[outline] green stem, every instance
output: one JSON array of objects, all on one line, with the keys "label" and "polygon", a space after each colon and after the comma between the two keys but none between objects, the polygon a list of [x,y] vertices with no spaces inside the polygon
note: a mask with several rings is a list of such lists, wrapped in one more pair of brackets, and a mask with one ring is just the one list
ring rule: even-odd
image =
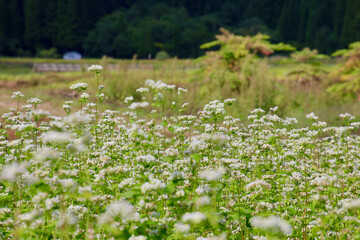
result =
[{"label": "green stem", "polygon": [[96,118],[95,127],[96,145],[98,148],[98,135],[97,131],[98,125],[98,103],[99,87],[99,80],[98,73],[96,73],[97,88],[96,95],[96,110],[95,114]]},{"label": "green stem", "polygon": [[[162,105],[162,121],[165,121],[164,119],[165,117],[165,101],[163,98]],[[164,149],[165,149],[166,133],[165,122],[163,124],[163,135],[164,145]]]}]

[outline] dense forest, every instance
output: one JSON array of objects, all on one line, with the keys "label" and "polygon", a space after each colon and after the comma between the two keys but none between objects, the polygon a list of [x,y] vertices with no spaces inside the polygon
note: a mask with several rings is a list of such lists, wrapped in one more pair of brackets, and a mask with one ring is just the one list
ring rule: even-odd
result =
[{"label": "dense forest", "polygon": [[306,46],[317,49],[324,53],[331,53],[336,49],[346,47],[349,43],[360,39],[360,0],[240,0],[149,0],[145,1],[137,0],[50,0],[0,0],[0,55],[11,56],[35,56],[45,49],[56,48],[60,54],[70,50],[75,50],[82,53],[87,57],[98,57],[105,55],[121,58],[129,58],[136,54],[141,58],[147,58],[150,53],[153,57],[158,51],[165,51],[172,56],[177,56],[181,58],[196,57],[203,53],[199,47],[202,43],[211,41],[218,32],[220,27],[224,27],[237,34],[255,34],[259,32],[270,34],[275,42],[283,41],[299,48]]}]

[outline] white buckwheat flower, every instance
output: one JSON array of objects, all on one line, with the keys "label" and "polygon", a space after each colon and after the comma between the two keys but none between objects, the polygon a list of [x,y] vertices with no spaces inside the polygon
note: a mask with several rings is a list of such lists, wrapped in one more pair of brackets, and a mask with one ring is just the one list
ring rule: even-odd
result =
[{"label": "white buckwheat flower", "polygon": [[250,224],[255,228],[261,229],[261,230],[274,233],[274,234],[278,234],[278,233],[286,235],[291,235],[293,231],[292,227],[289,223],[282,219],[278,216],[274,216],[264,217],[256,216],[250,219]]},{"label": "white buckwheat flower", "polygon": [[187,93],[188,91],[189,90],[179,87],[178,90],[178,95],[182,95],[183,93]]},{"label": "white buckwheat flower", "polygon": [[89,94],[87,93],[82,93],[80,96],[81,99],[88,99],[89,98]]},{"label": "white buckwheat flower", "polygon": [[230,98],[232,99],[226,99],[225,98],[224,103],[228,105],[232,105],[236,100],[235,98]]},{"label": "white buckwheat flower", "polygon": [[13,99],[19,99],[24,97],[24,95],[19,91],[13,92],[13,95],[10,97]]},{"label": "white buckwheat flower", "polygon": [[260,188],[258,187],[262,188],[269,189],[271,188],[271,184],[270,184],[263,180],[258,180],[251,182],[244,187],[245,190],[251,190],[255,188]]},{"label": "white buckwheat flower", "polygon": [[100,73],[103,69],[103,67],[99,65],[93,65],[87,69],[89,70],[87,71],[91,72]]},{"label": "white buckwheat flower", "polygon": [[1,172],[0,175],[0,180],[6,180],[9,182],[15,182],[18,176],[19,176],[25,173],[26,171],[26,163],[20,163],[20,164],[15,162],[10,165],[7,165],[3,167]]},{"label": "white buckwheat flower", "polygon": [[193,212],[191,213],[185,213],[182,217],[182,221],[186,223],[198,224],[205,220],[206,218],[205,214],[204,214],[201,212]]},{"label": "white buckwheat flower", "polygon": [[136,92],[143,93],[148,93],[149,91],[149,89],[147,88],[142,87],[137,89],[136,88]]},{"label": "white buckwheat flower", "polygon": [[199,178],[202,179],[209,181],[216,181],[220,180],[223,174],[223,172],[219,170],[212,169],[210,170],[204,170],[200,172],[199,173]]},{"label": "white buckwheat flower", "polygon": [[355,209],[359,209],[360,207],[360,199],[356,199],[352,200],[344,204],[343,208],[346,209],[351,210]]},{"label": "white buckwheat flower", "polygon": [[42,137],[43,141],[46,143],[64,144],[70,142],[72,138],[70,134],[65,132],[50,131],[48,132],[43,134]]},{"label": "white buckwheat flower", "polygon": [[344,113],[346,114],[340,114],[339,117],[343,119],[350,120],[350,121],[355,119],[355,117],[348,113]]},{"label": "white buckwheat flower", "polygon": [[176,232],[184,234],[188,233],[190,230],[190,225],[188,224],[178,223],[177,222],[174,226]]},{"label": "white buckwheat flower", "polygon": [[70,86],[71,91],[72,90],[75,90],[80,92],[81,91],[86,90],[88,85],[87,83],[77,83]]},{"label": "white buckwheat flower", "polygon": [[145,240],[148,238],[142,235],[138,235],[140,236],[132,236],[128,239],[131,240]]},{"label": "white buckwheat flower", "polygon": [[309,119],[313,120],[317,120],[318,118],[312,111],[311,113],[306,115],[306,118]]},{"label": "white buckwheat flower", "polygon": [[126,97],[124,101],[124,103],[128,104],[129,103],[133,101],[134,101],[134,97],[132,96],[128,97]]},{"label": "white buckwheat flower", "polygon": [[42,100],[37,98],[31,98],[28,100],[27,101],[28,104],[32,104],[37,105],[42,103]]}]

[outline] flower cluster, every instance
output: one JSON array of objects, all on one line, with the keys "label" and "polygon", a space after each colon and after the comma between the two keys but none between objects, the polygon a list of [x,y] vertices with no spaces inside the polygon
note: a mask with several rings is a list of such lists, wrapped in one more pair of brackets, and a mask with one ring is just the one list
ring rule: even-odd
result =
[{"label": "flower cluster", "polygon": [[90,72],[92,72],[97,73],[97,74],[102,72],[103,68],[102,66],[98,65],[93,65],[89,67],[88,70]]},{"label": "flower cluster", "polygon": [[[342,126],[334,126],[322,121],[313,112],[307,115],[306,126],[296,127],[297,119],[277,115],[277,106],[266,111],[259,108],[252,111],[245,121],[231,115],[234,99],[214,100],[205,105],[202,112],[182,114],[187,104],[182,102],[182,96],[187,90],[160,81],[146,80],[146,88],[138,88],[136,96],[127,97],[124,102],[129,106],[117,111],[97,107],[107,98],[98,88],[95,97],[83,92],[87,87],[86,83],[73,84],[70,88],[79,92],[80,111],[72,100],[64,102],[63,107],[67,116],[57,116],[36,108],[42,101],[37,98],[28,99],[27,104],[2,115],[0,134],[0,239],[173,239],[217,240],[258,239],[357,239],[360,233],[358,216],[360,209],[359,189],[360,185],[360,138],[358,134],[360,125],[351,114],[339,115],[343,122]],[[25,98],[22,93],[14,92],[15,99]],[[91,71],[99,73],[102,68],[93,66]]]},{"label": "flower cluster", "polygon": [[71,84],[70,89],[75,90],[79,92],[86,90],[88,85],[87,83],[77,83],[72,85]]}]

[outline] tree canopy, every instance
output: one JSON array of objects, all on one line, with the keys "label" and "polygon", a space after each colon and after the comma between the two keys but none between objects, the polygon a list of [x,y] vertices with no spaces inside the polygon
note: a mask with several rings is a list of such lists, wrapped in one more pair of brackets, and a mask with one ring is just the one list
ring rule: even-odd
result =
[{"label": "tree canopy", "polygon": [[346,48],[349,43],[359,40],[360,36],[360,0],[326,0],[322,1],[310,0],[229,0],[225,1],[221,0],[150,0],[146,1],[136,0],[104,0],[100,1],[92,0],[0,0],[0,55],[15,56],[34,56],[41,50],[55,48],[61,53],[71,50],[79,51],[88,57],[99,57],[103,55],[122,58],[129,58],[136,54],[141,58],[147,58],[150,54],[154,57],[157,52],[165,51],[171,56],[177,56],[181,58],[196,57],[205,53],[198,46],[213,40],[213,36],[219,33],[219,29],[223,27],[236,34],[253,36],[260,32],[264,34],[271,35],[274,42],[286,42],[298,48],[309,47],[328,54],[339,48]]}]

